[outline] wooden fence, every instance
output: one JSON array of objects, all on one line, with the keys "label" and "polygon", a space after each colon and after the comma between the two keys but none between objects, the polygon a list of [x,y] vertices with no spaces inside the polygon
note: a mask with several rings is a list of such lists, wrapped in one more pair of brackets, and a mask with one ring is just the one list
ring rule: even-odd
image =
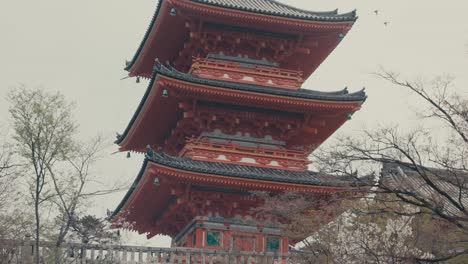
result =
[{"label": "wooden fence", "polygon": [[141,264],[145,263],[162,264],[239,264],[297,264],[302,263],[300,255],[296,253],[286,254],[275,253],[233,252],[214,250],[202,250],[183,248],[164,248],[133,246],[113,245],[102,246],[104,245],[86,244],[68,243],[59,249],[55,248],[52,244],[46,242],[42,243],[37,253],[33,241],[4,241],[0,246],[0,264],[28,264],[33,263],[34,254],[39,253],[41,263],[47,264],[56,262],[53,259],[58,256],[61,264]]}]

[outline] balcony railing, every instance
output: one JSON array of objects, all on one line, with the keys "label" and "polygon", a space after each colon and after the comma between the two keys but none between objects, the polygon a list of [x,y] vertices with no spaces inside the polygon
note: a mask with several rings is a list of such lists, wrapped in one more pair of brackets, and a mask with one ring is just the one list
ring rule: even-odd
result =
[{"label": "balcony railing", "polygon": [[[242,158],[248,158],[256,162],[254,163],[250,162],[249,165],[258,164],[262,165],[262,167],[269,167],[277,169],[287,169],[291,170],[304,171],[310,163],[307,159],[307,154],[302,151],[289,150],[285,149],[264,148],[260,148],[240,146],[238,144],[213,142],[205,139],[187,139],[185,147],[180,151],[179,156],[184,157],[189,157],[196,160],[224,162],[217,158],[221,155],[225,156],[228,162],[225,163],[243,164]],[[276,162],[278,165],[268,165],[272,162]]]},{"label": "balcony railing", "polygon": [[243,63],[221,60],[211,59],[195,58],[191,68],[190,73],[201,77],[211,79],[232,81],[242,83],[254,84],[294,90],[299,89],[304,81],[302,71],[289,70],[275,67],[270,67],[258,65],[242,64]]},{"label": "balcony railing", "polygon": [[297,264],[302,263],[303,256],[297,253],[282,254],[278,253],[233,252],[214,250],[179,248],[166,248],[118,245],[105,245],[66,243],[58,250],[54,247],[52,243],[43,242],[37,252],[36,250],[33,241],[0,241],[0,263],[23,264],[29,264],[33,263],[34,254],[39,253],[41,263],[47,264],[53,263],[57,253],[60,254],[59,259],[61,264],[82,264],[86,263],[99,264],[141,264],[145,263],[161,264],[165,263],[184,264],[276,264]]}]

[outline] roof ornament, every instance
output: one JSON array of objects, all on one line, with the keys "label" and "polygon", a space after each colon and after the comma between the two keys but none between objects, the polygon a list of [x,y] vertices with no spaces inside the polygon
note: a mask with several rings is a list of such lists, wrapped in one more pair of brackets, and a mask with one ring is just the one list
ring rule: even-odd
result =
[{"label": "roof ornament", "polygon": [[155,67],[154,65],[155,69],[156,70],[161,70],[162,65],[161,64],[158,58],[155,58]]},{"label": "roof ornament", "polygon": [[152,157],[154,156],[154,152],[149,144],[148,146],[147,144],[146,149],[146,154],[148,157]]},{"label": "roof ornament", "polygon": [[338,38],[340,42],[344,37],[344,34],[343,33],[339,33]]},{"label": "roof ornament", "polygon": [[159,186],[160,184],[159,178],[157,177],[155,177],[153,183],[155,186]]},{"label": "roof ornament", "polygon": [[172,7],[170,11],[170,16],[176,16],[177,14],[176,8]]}]

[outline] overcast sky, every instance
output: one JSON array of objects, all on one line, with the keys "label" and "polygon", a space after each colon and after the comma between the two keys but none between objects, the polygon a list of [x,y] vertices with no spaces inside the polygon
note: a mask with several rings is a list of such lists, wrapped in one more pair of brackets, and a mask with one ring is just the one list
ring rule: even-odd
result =
[{"label": "overcast sky", "polygon": [[[22,84],[32,87],[39,86],[51,91],[61,91],[68,99],[76,102],[75,116],[80,126],[80,136],[85,137],[101,134],[113,141],[116,132],[123,132],[135,110],[147,86],[147,82],[135,83],[134,79],[119,80],[127,75],[123,69],[125,60],[131,59],[147,28],[156,6],[156,0],[85,0],[75,1],[53,0],[32,1],[18,0],[0,0],[0,125],[8,125],[8,106],[4,98],[8,90]],[[467,20],[468,0],[355,0],[289,0],[284,2],[304,9],[321,11],[339,8],[340,12],[347,12],[357,8],[359,18],[354,27],[338,47],[304,85],[305,88],[328,91],[341,89],[347,86],[351,92],[365,87],[369,97],[363,107],[339,132],[350,133],[388,123],[410,127],[416,119],[411,110],[418,106],[418,101],[407,92],[394,87],[374,77],[371,73],[377,71],[380,66],[400,72],[409,78],[432,77],[442,74],[450,74],[456,78],[456,84],[463,93],[468,94],[468,24]],[[143,157],[134,155],[128,160],[123,153],[110,155],[117,148],[111,145],[96,169],[104,181],[110,183],[117,180],[132,182],[141,166]],[[125,193],[118,193],[97,201],[90,212],[103,216],[106,208],[114,209]],[[142,239],[137,243],[150,243],[154,245],[168,245],[168,239],[156,238],[149,242]],[[379,15],[374,14],[373,10],[379,10]]]}]

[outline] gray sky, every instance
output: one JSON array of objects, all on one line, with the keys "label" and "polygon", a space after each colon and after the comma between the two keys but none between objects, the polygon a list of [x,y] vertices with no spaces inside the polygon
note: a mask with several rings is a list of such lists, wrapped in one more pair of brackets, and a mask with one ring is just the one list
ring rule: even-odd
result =
[{"label": "gray sky", "polygon": [[[123,132],[135,110],[147,86],[147,81],[136,84],[134,79],[119,80],[127,75],[123,69],[125,60],[131,59],[147,28],[156,6],[156,0],[98,0],[65,1],[61,0],[23,1],[0,0],[0,59],[0,125],[8,124],[8,106],[4,99],[8,90],[20,84],[31,86],[41,86],[50,91],[60,91],[77,104],[75,115],[80,125],[80,136],[85,137],[101,134],[113,140],[116,132]],[[399,124],[403,127],[410,127],[416,119],[412,111],[419,103],[407,92],[390,85],[372,75],[380,66],[397,71],[410,78],[429,77],[447,73],[453,75],[462,92],[468,93],[468,24],[466,16],[468,5],[466,0],[437,1],[433,0],[312,0],[288,0],[283,2],[305,9],[321,11],[339,8],[341,13],[356,9],[360,18],[345,39],[304,85],[305,88],[328,91],[341,89],[346,86],[352,91],[366,87],[369,98],[353,119],[341,128],[340,132],[352,133],[365,127],[372,128],[384,123]],[[110,155],[117,147],[111,146],[106,157],[97,165],[96,172],[101,175],[104,182],[122,181],[131,182],[139,171],[143,157],[134,155],[128,160],[123,153]],[[103,216],[106,208],[114,209],[125,193],[118,193],[97,201],[90,212]],[[156,245],[168,245],[168,239],[156,238],[149,242],[142,239],[132,241]],[[378,17],[373,13],[376,9],[380,10]],[[390,22],[388,26],[383,26],[385,21]]]}]

